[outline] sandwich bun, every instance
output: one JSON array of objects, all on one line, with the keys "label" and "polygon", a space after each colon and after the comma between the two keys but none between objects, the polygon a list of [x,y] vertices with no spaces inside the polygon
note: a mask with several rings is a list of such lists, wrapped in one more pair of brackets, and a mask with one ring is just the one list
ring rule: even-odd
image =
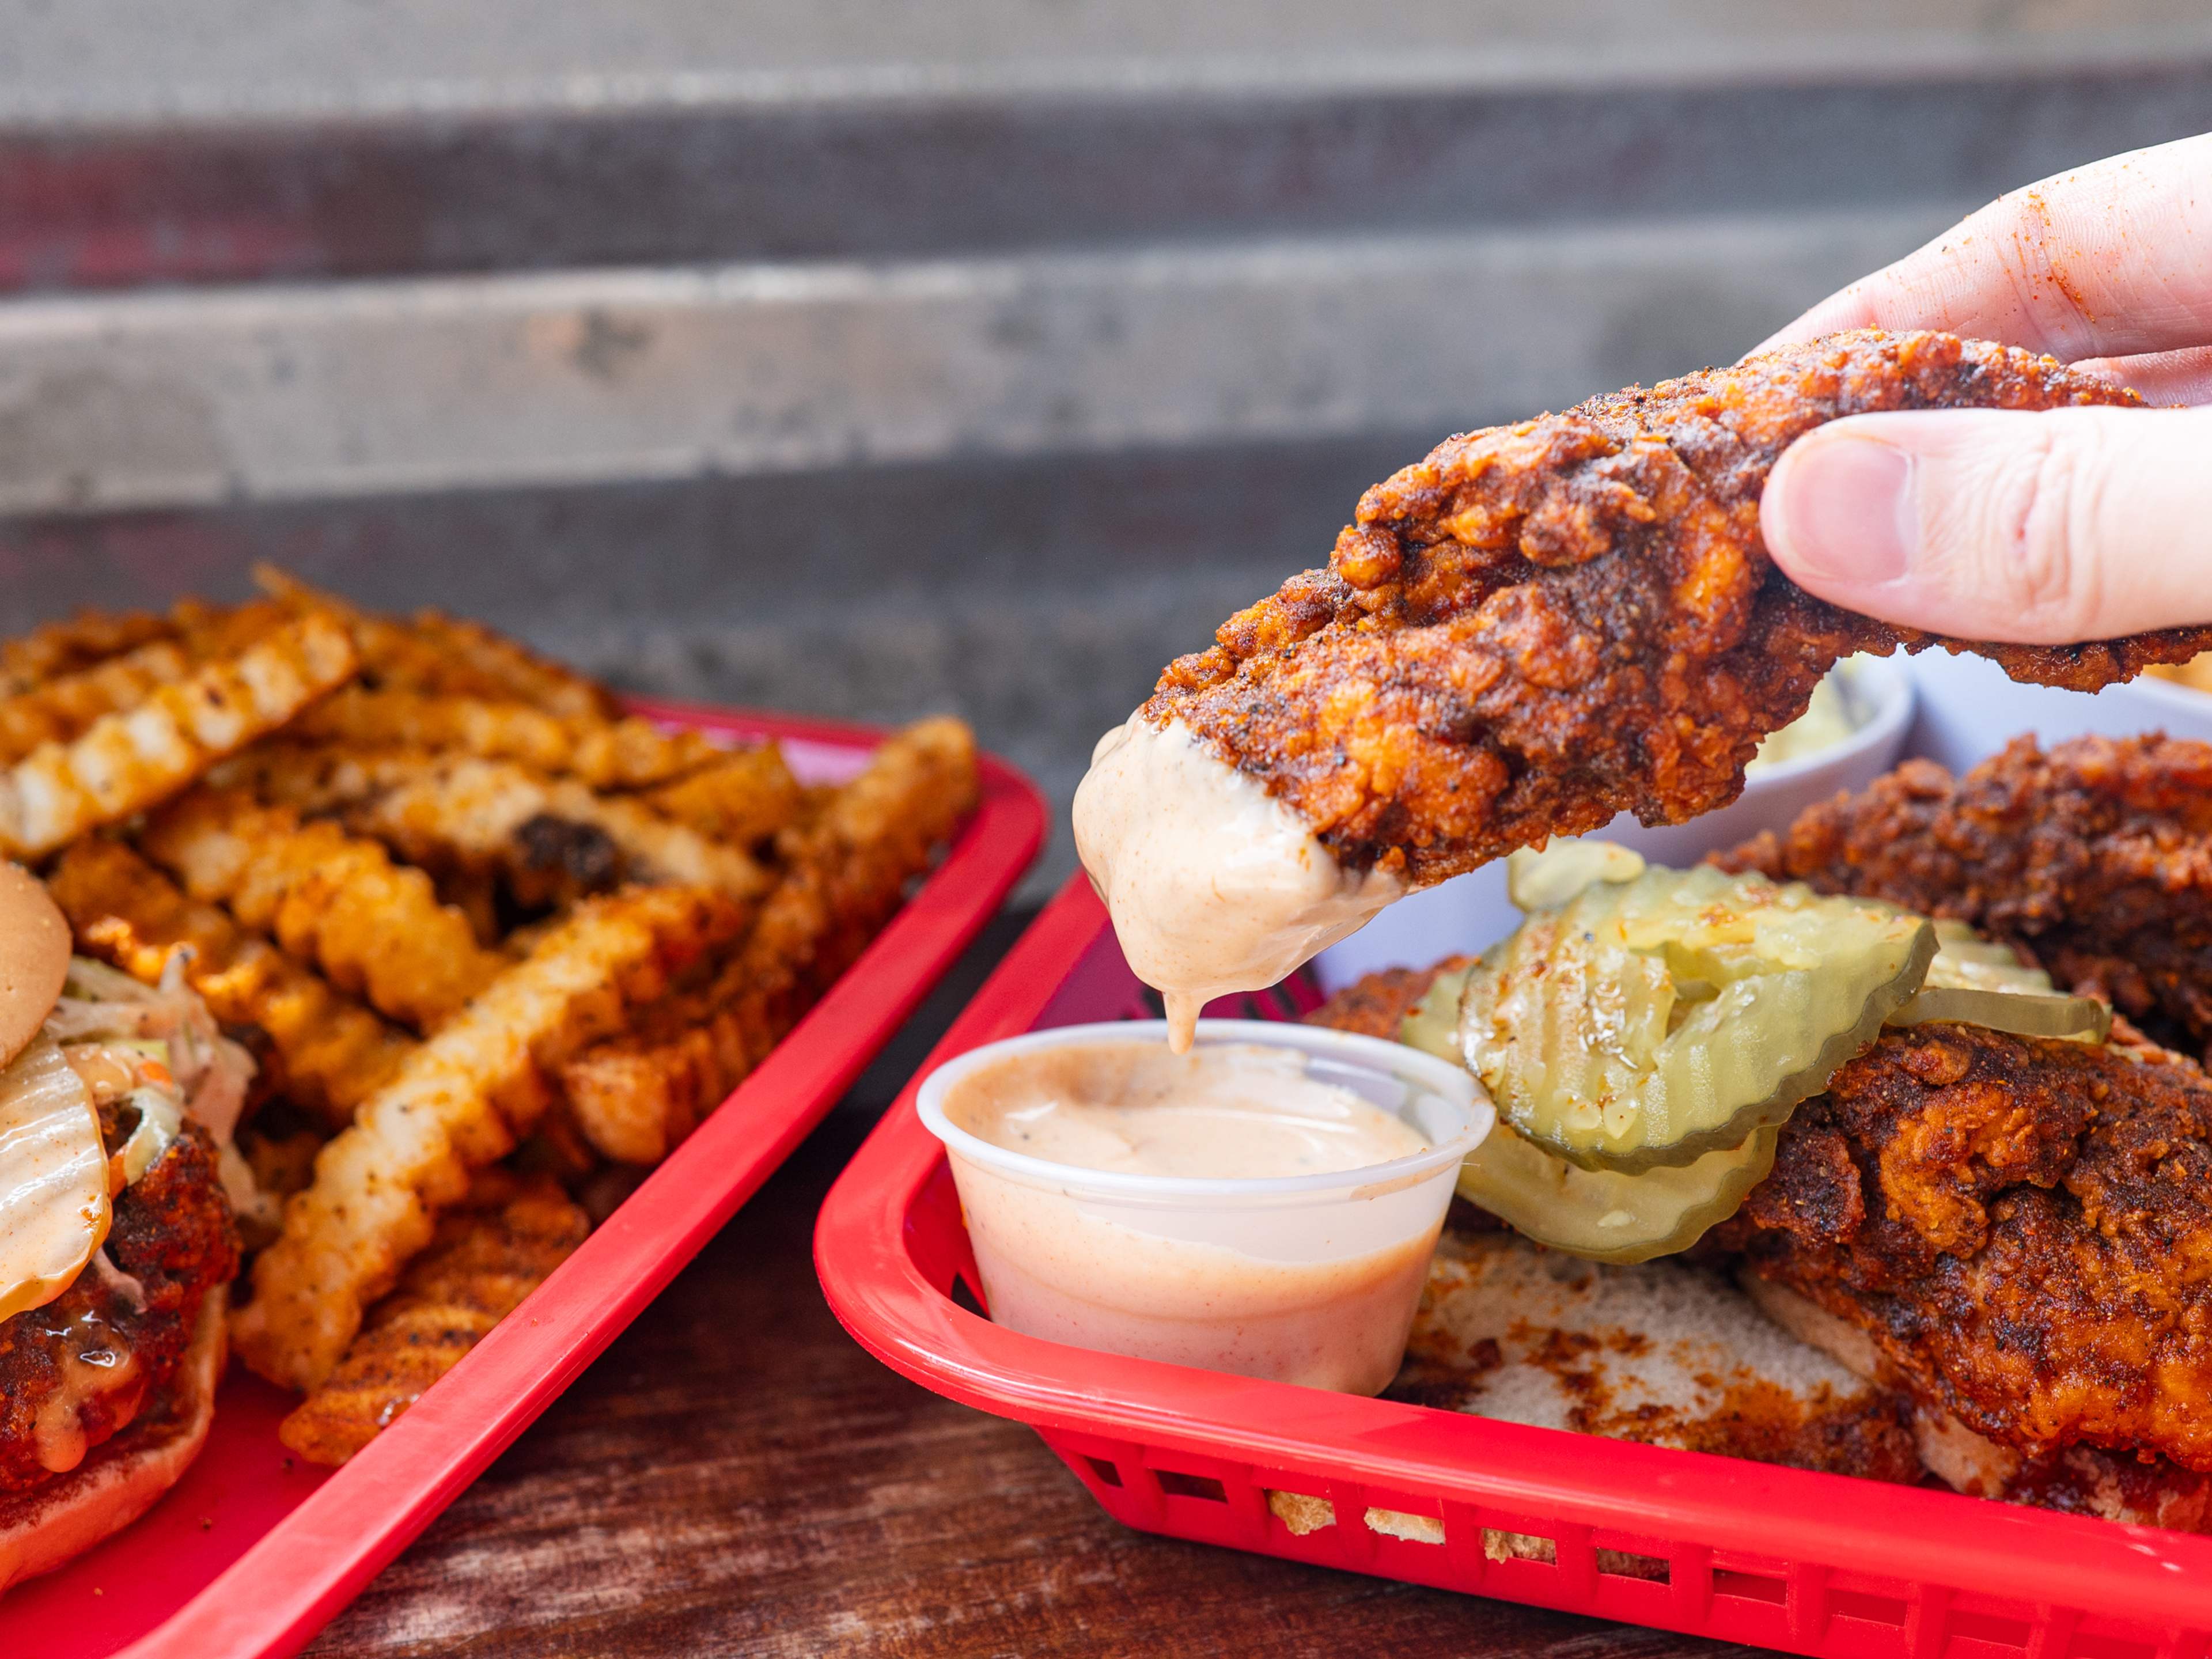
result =
[{"label": "sandwich bun", "polygon": [[61,994],[70,965],[72,945],[70,927],[43,884],[17,864],[0,861],[0,1066],[12,1060],[39,1031]]}]

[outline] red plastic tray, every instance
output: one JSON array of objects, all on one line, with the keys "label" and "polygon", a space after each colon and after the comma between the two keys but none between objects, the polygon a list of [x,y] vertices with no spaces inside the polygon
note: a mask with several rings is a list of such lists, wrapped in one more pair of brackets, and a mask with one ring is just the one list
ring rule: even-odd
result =
[{"label": "red plastic tray", "polygon": [[[364,1451],[334,1473],[295,1463],[274,1435],[295,1398],[231,1367],[209,1445],[180,1484],[138,1523],[58,1573],[20,1586],[0,1600],[0,1652],[59,1659],[180,1655],[264,1658],[295,1652],[601,1352],[803,1139],[987,920],[1036,854],[1046,819],[1041,798],[1019,772],[987,755],[981,758],[981,804],[943,861],[858,961],[767,1060],[527,1301]],[[839,781],[860,771],[883,733],[858,726],[664,703],[634,703],[635,711],[668,725],[781,741],[794,770],[809,781]]]},{"label": "red plastic tray", "polygon": [[[999,1328],[954,1301],[956,1285],[980,1307],[981,1288],[943,1150],[916,1118],[909,1088],[844,1172],[820,1213],[816,1262],[831,1307],[860,1343],[895,1370],[955,1401],[1030,1424],[1113,1516],[1143,1530],[1601,1617],[1808,1654],[1907,1659],[2201,1659],[2212,1628],[2212,1540],[1911,1488],[1629,1443],[1074,1349]],[[1026,1030],[1152,1012],[1117,948],[1101,905],[1079,878],[1046,909],[948,1033],[929,1063]],[[1326,1499],[1334,1523],[1298,1537],[1269,1511],[1269,1491]],[[1441,1542],[1411,1541],[1368,1525],[1373,1510],[1440,1522]],[[1486,1532],[1550,1540],[1553,1559],[1490,1559]],[[1599,1551],[1639,1555],[1663,1580],[1601,1571]]]}]

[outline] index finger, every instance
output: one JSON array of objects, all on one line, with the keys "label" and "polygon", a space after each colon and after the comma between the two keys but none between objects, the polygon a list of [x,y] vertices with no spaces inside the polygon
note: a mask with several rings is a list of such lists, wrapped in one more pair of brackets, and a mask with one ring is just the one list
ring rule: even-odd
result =
[{"label": "index finger", "polygon": [[2168,351],[2212,344],[2212,134],[2118,155],[2010,192],[1911,254],[1824,301],[1765,343],[1761,349],[1851,328],[1932,329],[2028,348],[2067,360]]}]

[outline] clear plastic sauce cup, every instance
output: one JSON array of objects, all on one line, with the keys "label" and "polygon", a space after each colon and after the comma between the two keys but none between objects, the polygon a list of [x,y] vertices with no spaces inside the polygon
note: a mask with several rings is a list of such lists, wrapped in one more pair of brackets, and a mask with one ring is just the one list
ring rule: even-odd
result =
[{"label": "clear plastic sauce cup", "polygon": [[1395,1375],[1461,1162],[1493,1127],[1493,1109],[1466,1071],[1397,1043],[1318,1027],[1211,1019],[1198,1025],[1199,1048],[1245,1043],[1299,1054],[1307,1077],[1345,1088],[1418,1131],[1428,1150],[1351,1170],[1255,1179],[1171,1176],[1080,1168],[1009,1150],[971,1133],[947,1117],[946,1099],[964,1079],[1020,1054],[1078,1044],[1165,1044],[1165,1022],[1121,1022],[1060,1028],[984,1046],[942,1066],[924,1080],[917,1097],[921,1121],[946,1146],[993,1321],[1017,1331],[1072,1346],[1359,1394],[1376,1394]]}]

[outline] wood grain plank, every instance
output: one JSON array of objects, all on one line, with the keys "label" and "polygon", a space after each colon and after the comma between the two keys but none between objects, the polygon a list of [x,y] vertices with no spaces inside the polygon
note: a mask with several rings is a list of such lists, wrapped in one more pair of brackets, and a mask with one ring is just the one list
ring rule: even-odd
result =
[{"label": "wood grain plank", "polygon": [[811,1266],[811,1218],[836,1171],[1021,918],[1000,921],[829,1121],[633,1328],[310,1649],[320,1659],[413,1659],[416,1656],[853,1655],[921,1659],[940,1656],[1293,1655],[1364,1652],[1557,1656],[1559,1659],[1665,1659],[1724,1650],[1700,1642],[1139,1534],[1109,1519],[1030,1431],[933,1396],[876,1364],[842,1332],[823,1303]]}]

